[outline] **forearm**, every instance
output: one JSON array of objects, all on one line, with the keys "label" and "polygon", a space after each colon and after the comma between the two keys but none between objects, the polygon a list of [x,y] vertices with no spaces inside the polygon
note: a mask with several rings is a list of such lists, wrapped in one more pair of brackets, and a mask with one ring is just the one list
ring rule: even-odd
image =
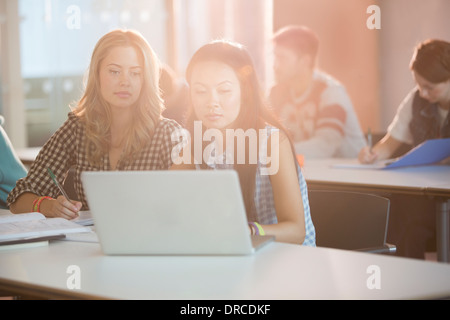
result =
[{"label": "forearm", "polygon": [[389,159],[402,144],[402,142],[394,138],[389,134],[387,134],[380,142],[375,145],[372,151],[377,154],[378,159],[380,160]]},{"label": "forearm", "polygon": [[38,197],[37,195],[29,192],[27,192],[22,194],[17,198],[15,202],[10,205],[10,211],[13,213],[23,213],[32,212],[33,208],[33,203]]},{"label": "forearm", "polygon": [[276,241],[297,244],[303,244],[306,234],[305,228],[304,224],[292,222],[281,222],[276,224],[270,225],[261,225],[264,230],[265,234],[275,236]]},{"label": "forearm", "polygon": [[371,149],[367,146],[360,151],[358,158],[361,163],[372,163],[376,161],[385,160],[391,158],[394,153],[402,144],[402,142],[394,138],[389,134],[388,134],[382,139]]}]

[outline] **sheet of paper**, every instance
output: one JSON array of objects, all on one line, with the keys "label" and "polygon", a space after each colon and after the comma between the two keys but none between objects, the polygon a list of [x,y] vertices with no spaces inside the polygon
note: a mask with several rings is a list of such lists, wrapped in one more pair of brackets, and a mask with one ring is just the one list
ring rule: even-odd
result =
[{"label": "sheet of paper", "polygon": [[356,159],[351,159],[348,161],[349,162],[332,164],[331,166],[332,168],[349,169],[380,169],[384,168],[391,163],[395,161],[395,159],[391,159],[377,162],[372,164],[362,164]]},{"label": "sheet of paper", "polygon": [[63,218],[48,218],[36,220],[20,221],[6,223],[0,223],[0,240],[15,239],[15,238],[26,237],[50,235],[63,234],[81,232],[90,232],[89,227],[84,227]]},{"label": "sheet of paper", "polygon": [[43,214],[37,212],[27,213],[18,214],[14,214],[9,211],[5,212],[0,215],[0,224],[4,223],[19,222],[24,221],[41,220],[46,218]]},{"label": "sheet of paper", "polygon": [[80,215],[76,218],[71,220],[71,221],[84,226],[89,226],[94,224],[92,216],[90,211],[80,211],[78,214]]}]

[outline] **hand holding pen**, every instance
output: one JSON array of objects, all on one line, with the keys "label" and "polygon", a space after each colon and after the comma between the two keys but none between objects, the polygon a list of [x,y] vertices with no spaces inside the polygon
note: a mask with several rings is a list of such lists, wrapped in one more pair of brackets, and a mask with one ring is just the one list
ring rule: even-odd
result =
[{"label": "hand holding pen", "polygon": [[361,150],[358,155],[358,158],[359,162],[364,163],[366,164],[375,162],[377,159],[377,155],[373,150],[373,141],[371,129],[369,127],[367,135],[367,146],[362,149]]},{"label": "hand holding pen", "polygon": [[372,152],[373,143],[372,140],[372,135],[371,130],[369,127],[367,136],[369,151]]},{"label": "hand holding pen", "polygon": [[60,216],[68,219],[72,219],[78,217],[78,212],[81,208],[81,203],[76,201],[72,201],[67,194],[62,186],[61,186],[53,172],[48,168],[47,170],[51,178],[62,194],[62,195],[57,198],[52,208],[51,209],[56,216]]}]

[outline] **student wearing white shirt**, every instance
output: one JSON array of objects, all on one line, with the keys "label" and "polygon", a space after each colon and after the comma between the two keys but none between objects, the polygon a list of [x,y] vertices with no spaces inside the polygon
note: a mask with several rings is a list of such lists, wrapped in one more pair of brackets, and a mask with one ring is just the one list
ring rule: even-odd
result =
[{"label": "student wearing white shirt", "polygon": [[410,66],[415,81],[417,85],[406,97],[399,107],[397,113],[386,134],[372,149],[368,147],[362,148],[359,154],[359,160],[363,163],[371,163],[377,160],[389,159],[395,151],[403,144],[415,146],[429,139],[450,137],[450,119],[449,115],[450,103],[450,42],[439,40],[431,39],[423,42],[416,47]]},{"label": "student wearing white shirt", "polygon": [[[359,159],[363,164],[391,158],[398,149],[406,145],[414,147],[429,139],[450,138],[450,43],[442,40],[430,39],[419,44],[415,49],[410,65],[413,77],[417,85],[405,98],[399,107],[397,113],[386,134],[372,149],[365,147],[359,152]],[[398,255],[415,258],[423,259],[428,245],[435,235],[435,224],[434,203],[432,199],[425,199],[420,197],[391,195],[391,212],[389,224],[388,242],[396,244]]]},{"label": "student wearing white shirt", "polygon": [[301,154],[306,158],[320,158],[331,157],[356,158],[360,149],[366,144],[365,139],[351,100],[344,86],[338,81],[316,67],[316,57],[318,52],[319,40],[313,31],[303,26],[288,26],[281,29],[273,35],[274,53],[275,57],[274,68],[276,84],[271,88],[269,99],[272,107],[292,136],[296,153]]}]

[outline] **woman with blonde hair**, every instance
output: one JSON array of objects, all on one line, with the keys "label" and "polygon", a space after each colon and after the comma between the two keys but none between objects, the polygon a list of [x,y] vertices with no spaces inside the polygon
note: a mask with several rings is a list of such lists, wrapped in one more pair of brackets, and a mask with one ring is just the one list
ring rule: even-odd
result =
[{"label": "woman with blonde hair", "polygon": [[[163,102],[160,96],[159,85],[160,64],[157,57],[145,39],[137,31],[123,30],[114,30],[103,36],[97,43],[92,55],[84,94],[65,122],[44,145],[26,177],[19,180],[9,195],[8,202],[11,211],[15,213],[38,211],[49,217],[63,217],[67,219],[76,218],[78,210],[88,210],[88,204],[85,197],[80,177],[82,171],[133,170],[166,170],[172,165],[171,152],[174,143],[171,140],[171,133],[180,127],[176,122],[162,117]],[[59,190],[50,177],[47,170],[51,170],[58,179],[64,179],[71,168],[75,171],[74,185],[79,201],[70,200],[61,195]]]}]

